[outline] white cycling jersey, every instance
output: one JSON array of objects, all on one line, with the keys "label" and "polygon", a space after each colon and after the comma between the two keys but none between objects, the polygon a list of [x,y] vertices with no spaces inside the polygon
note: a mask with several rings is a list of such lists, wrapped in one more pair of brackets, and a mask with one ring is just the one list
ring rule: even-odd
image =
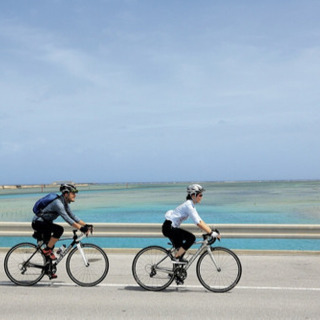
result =
[{"label": "white cycling jersey", "polygon": [[168,220],[172,221],[172,227],[178,228],[184,220],[188,219],[190,217],[196,225],[200,223],[201,219],[198,213],[192,200],[187,200],[182,204],[176,208],[177,209],[167,211],[165,215],[166,220]]}]

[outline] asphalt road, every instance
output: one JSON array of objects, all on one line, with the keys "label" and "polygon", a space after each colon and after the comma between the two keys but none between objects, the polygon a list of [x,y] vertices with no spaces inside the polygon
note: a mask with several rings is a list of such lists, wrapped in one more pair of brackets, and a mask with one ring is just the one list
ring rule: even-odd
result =
[{"label": "asphalt road", "polygon": [[46,277],[38,284],[32,287],[22,287],[14,285],[6,276],[3,268],[4,252],[0,252],[1,263],[0,268],[0,318],[6,320],[31,319],[35,320],[66,319],[150,319],[259,319],[320,319],[320,278],[319,274],[320,254],[309,255],[297,254],[239,254],[242,263],[243,271],[242,277],[237,287],[227,293],[219,294],[210,292],[203,288],[197,279],[194,268],[189,269],[188,277],[183,286],[172,285],[167,289],[161,292],[148,292],[138,286],[133,279],[131,272],[131,264],[135,254],[129,253],[109,253],[107,249],[110,265],[109,273],[106,278],[100,285],[90,288],[85,288],[75,285],[68,277],[63,264],[59,265],[58,279],[50,281]]}]

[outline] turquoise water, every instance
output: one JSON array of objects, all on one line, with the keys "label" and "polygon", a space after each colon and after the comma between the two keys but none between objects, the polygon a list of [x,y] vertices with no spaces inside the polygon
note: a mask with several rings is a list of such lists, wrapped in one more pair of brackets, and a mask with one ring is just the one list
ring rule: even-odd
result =
[{"label": "turquoise water", "polygon": [[[203,220],[209,224],[320,224],[320,181],[284,181],[280,182],[208,182],[202,183],[207,190],[204,195],[202,203],[197,205],[197,209]],[[85,221],[93,223],[97,222],[162,223],[164,219],[164,213],[180,204],[185,198],[185,190],[187,183],[171,183],[169,184],[128,184],[91,185],[87,187],[83,187],[77,196],[76,202],[71,205],[74,212]],[[35,189],[13,190],[9,191],[0,189],[0,221],[30,222],[33,216],[32,207],[35,201],[44,194]],[[320,250],[320,240],[246,239],[223,239],[222,245],[236,249],[270,249],[293,250]],[[151,244],[164,245],[168,242],[164,239],[131,239],[95,238],[90,240],[104,247],[141,247]],[[12,238],[0,238],[1,246],[10,246],[22,239]],[[56,190],[46,189],[45,193]]]}]

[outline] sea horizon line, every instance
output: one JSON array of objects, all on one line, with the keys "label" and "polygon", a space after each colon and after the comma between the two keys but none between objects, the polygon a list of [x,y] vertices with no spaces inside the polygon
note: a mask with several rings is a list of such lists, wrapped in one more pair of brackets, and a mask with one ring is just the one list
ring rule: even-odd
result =
[{"label": "sea horizon line", "polygon": [[221,180],[195,181],[191,180],[187,181],[143,181],[121,182],[86,182],[64,181],[59,181],[48,183],[23,184],[6,184],[0,185],[0,189],[15,189],[38,188],[53,188],[58,186],[63,183],[72,183],[79,187],[87,187],[91,185],[138,185],[167,184],[172,184],[195,183],[257,183],[262,182],[260,183],[267,182],[316,182],[320,181],[320,179],[256,179],[248,180],[244,179],[242,180]]}]

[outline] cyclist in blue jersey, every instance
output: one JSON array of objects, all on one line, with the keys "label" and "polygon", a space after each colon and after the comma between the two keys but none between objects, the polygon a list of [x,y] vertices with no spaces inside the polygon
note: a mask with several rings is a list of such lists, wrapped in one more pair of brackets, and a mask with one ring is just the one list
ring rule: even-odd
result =
[{"label": "cyclist in blue jersey", "polygon": [[61,195],[55,200],[45,207],[42,211],[41,215],[35,216],[32,221],[32,228],[40,233],[44,234],[44,240],[47,241],[47,247],[43,249],[43,253],[51,259],[56,260],[57,259],[53,251],[55,244],[59,239],[62,235],[64,231],[63,227],[52,222],[60,216],[71,226],[76,229],[77,229],[86,234],[90,231],[92,232],[93,226],[87,224],[75,215],[71,210],[69,204],[75,201],[76,194],[78,191],[74,184],[62,184],[60,187]]},{"label": "cyclist in blue jersey", "polygon": [[164,236],[170,239],[177,250],[173,263],[181,264],[185,264],[188,262],[182,257],[185,253],[192,245],[195,241],[196,237],[190,232],[186,230],[180,228],[181,223],[186,219],[191,218],[196,225],[206,233],[211,234],[212,237],[216,237],[220,239],[220,235],[218,230],[213,230],[202,220],[197,211],[195,207],[196,204],[201,202],[205,189],[199,184],[192,184],[187,187],[187,194],[186,201],[176,208],[177,209],[167,211],[165,215],[165,221],[162,227],[162,232]]}]

